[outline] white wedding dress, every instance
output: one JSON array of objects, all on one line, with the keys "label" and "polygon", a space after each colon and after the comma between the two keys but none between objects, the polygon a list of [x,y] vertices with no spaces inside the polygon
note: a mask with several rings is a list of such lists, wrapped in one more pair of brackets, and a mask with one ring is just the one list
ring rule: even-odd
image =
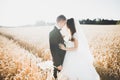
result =
[{"label": "white wedding dress", "polygon": [[[88,43],[83,33],[82,28],[78,25],[80,24],[75,23],[77,32],[75,33],[74,33],[73,37],[77,39],[78,39],[78,49],[74,51],[67,51],[65,57],[63,65],[63,68],[61,72],[60,71],[60,76],[67,77],[67,80],[99,80],[99,76],[96,71],[93,65],[93,61],[94,59],[91,53],[90,52],[88,45]],[[69,41],[69,37],[68,37],[69,35],[67,34],[64,38],[66,46],[67,47],[74,47],[74,43],[71,41]],[[57,80],[61,79],[62,80],[64,79],[59,78],[59,75],[58,77],[59,79]]]}]

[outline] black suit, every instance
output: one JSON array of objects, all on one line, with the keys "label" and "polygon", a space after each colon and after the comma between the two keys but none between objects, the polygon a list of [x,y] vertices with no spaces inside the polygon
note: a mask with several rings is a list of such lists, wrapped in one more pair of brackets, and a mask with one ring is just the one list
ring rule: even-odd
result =
[{"label": "black suit", "polygon": [[[61,50],[59,47],[59,45],[60,43],[65,45],[64,42],[64,41],[59,29],[56,27],[50,32],[49,36],[50,48],[53,60],[54,64],[54,66],[57,66],[55,67],[62,65],[64,60],[64,58],[66,51],[65,50]],[[57,69],[54,69],[54,77],[57,78]]]}]

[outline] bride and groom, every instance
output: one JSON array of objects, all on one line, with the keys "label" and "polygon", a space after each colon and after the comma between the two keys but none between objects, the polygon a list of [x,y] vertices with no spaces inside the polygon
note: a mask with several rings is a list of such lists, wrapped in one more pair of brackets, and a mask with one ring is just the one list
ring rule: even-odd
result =
[{"label": "bride and groom", "polygon": [[[81,27],[79,23],[75,19],[71,18],[67,20],[65,16],[63,15],[59,15],[61,16],[58,16],[56,21],[57,23],[53,30],[50,32],[49,36],[50,48],[54,64],[54,75],[55,79],[61,79],[58,77],[63,76],[67,78],[67,80],[99,80],[99,76],[96,71],[93,65],[93,61],[94,59],[91,53],[90,52],[87,40],[86,39]],[[59,74],[60,72],[60,76],[57,76],[57,72]],[[63,80],[62,78],[61,80]]]}]

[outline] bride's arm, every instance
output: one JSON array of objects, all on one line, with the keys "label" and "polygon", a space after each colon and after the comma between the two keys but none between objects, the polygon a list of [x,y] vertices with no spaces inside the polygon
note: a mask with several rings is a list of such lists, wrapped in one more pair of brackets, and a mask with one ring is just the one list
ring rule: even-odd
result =
[{"label": "bride's arm", "polygon": [[63,45],[64,44],[60,44],[60,48],[63,50],[70,51],[76,50],[78,47],[78,41],[75,37],[74,40],[74,47],[68,48]]}]

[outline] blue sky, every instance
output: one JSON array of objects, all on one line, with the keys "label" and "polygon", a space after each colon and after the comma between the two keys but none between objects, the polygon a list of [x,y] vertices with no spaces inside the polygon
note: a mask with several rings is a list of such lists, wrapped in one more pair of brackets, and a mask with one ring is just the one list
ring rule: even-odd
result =
[{"label": "blue sky", "polygon": [[77,19],[81,19],[88,18],[92,19],[97,18],[114,19],[120,19],[120,0],[0,0],[0,25],[9,26],[16,26],[29,24],[33,24],[37,21],[40,20],[44,20],[48,22],[55,22],[56,17],[60,14],[64,14],[67,18],[73,17]]}]

